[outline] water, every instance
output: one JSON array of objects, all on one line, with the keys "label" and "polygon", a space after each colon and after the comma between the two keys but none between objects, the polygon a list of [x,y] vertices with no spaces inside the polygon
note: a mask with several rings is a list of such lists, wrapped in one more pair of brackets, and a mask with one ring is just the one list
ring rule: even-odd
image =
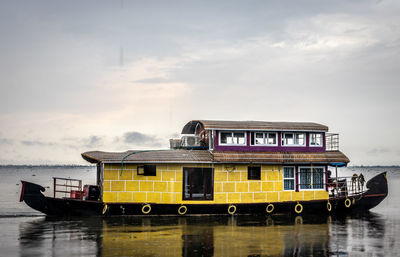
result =
[{"label": "water", "polygon": [[39,183],[46,188],[46,195],[52,195],[52,176],[59,176],[83,179],[84,184],[95,183],[96,167],[0,167],[0,256],[174,256],[385,256],[400,256],[400,202],[399,197],[400,168],[366,168],[358,169],[344,168],[339,170],[340,175],[349,175],[362,172],[367,179],[383,171],[388,171],[389,187],[389,196],[377,207],[370,212],[362,215],[343,217],[280,216],[276,217],[260,216],[237,216],[147,217],[77,218],[48,218],[19,202],[21,179]]}]

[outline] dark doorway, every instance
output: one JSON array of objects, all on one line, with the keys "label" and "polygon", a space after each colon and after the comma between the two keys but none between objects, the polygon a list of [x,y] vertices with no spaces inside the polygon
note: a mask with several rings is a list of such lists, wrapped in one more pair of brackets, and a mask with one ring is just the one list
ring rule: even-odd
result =
[{"label": "dark doorway", "polygon": [[183,168],[183,200],[213,200],[213,168]]}]

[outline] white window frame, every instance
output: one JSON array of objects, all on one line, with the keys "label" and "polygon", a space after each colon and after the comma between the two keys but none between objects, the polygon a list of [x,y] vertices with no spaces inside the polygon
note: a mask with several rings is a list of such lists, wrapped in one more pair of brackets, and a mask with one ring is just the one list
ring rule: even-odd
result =
[{"label": "white window frame", "polygon": [[[295,191],[296,189],[296,167],[294,166],[284,166],[282,170],[283,184],[283,190],[286,191]],[[289,168],[293,169],[293,177],[287,178],[285,178],[284,174],[284,170],[285,168]],[[293,185],[294,185],[293,189],[285,189],[284,185],[285,185],[284,181],[286,180],[293,180]]]},{"label": "white window frame", "polygon": [[[219,131],[218,133],[218,137],[219,145],[224,146],[247,146],[247,132],[245,131]],[[231,133],[231,137],[233,138],[234,133],[244,133],[244,144],[228,143],[221,143],[221,133]]]},{"label": "white window frame", "polygon": [[[298,187],[299,191],[326,191],[326,171],[324,166],[299,166],[298,169],[297,180],[298,178]],[[302,190],[301,185],[300,175],[301,173],[301,169],[303,169],[304,168],[311,169],[318,168],[322,168],[323,172],[323,188],[312,188],[308,189],[304,188]],[[311,173],[311,183],[313,179],[312,174],[314,173]]]},{"label": "white window frame", "polygon": [[[278,132],[267,132],[255,131],[251,133],[254,138],[254,144],[251,145],[253,146],[278,146]],[[269,138],[269,134],[275,134],[275,144],[268,144],[266,140]],[[261,144],[256,143],[256,134],[258,133],[263,134],[263,143]]]},{"label": "white window frame", "polygon": [[[309,146],[312,147],[323,147],[324,143],[323,140],[324,142],[323,137],[323,133],[310,133],[309,136]],[[311,144],[312,140],[312,135],[320,135],[321,137],[321,145],[313,145]]]},{"label": "white window frame", "polygon": [[[284,132],[282,133],[281,146],[296,147],[305,147],[306,145],[306,133],[302,132]],[[293,134],[293,141],[294,139],[296,134],[303,134],[304,136],[304,144],[285,144],[284,141],[285,143],[286,134]]]}]

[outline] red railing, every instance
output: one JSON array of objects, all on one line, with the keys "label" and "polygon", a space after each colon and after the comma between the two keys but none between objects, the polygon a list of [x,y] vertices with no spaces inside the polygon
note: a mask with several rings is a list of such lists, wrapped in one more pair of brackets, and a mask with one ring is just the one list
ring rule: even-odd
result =
[{"label": "red railing", "polygon": [[73,192],[79,192],[79,199],[82,199],[82,180],[74,179],[67,178],[53,177],[54,191],[54,198],[56,198],[56,194],[59,193],[64,193],[64,198],[65,196],[66,198],[68,193],[68,197],[77,198],[78,197],[73,197],[71,196]]}]

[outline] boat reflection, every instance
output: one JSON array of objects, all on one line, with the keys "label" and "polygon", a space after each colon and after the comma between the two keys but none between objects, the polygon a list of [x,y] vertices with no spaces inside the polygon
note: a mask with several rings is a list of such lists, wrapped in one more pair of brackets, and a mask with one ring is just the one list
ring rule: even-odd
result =
[{"label": "boat reflection", "polygon": [[236,216],[232,217],[222,216],[160,217],[129,217],[74,219],[62,219],[42,218],[20,225],[20,236],[21,256],[46,255],[53,252],[69,254],[107,256],[280,256],[339,256],[354,250],[355,246],[360,247],[360,242],[367,237],[384,236],[385,229],[379,216],[369,214],[364,216],[352,217],[319,217],[255,216]]}]

